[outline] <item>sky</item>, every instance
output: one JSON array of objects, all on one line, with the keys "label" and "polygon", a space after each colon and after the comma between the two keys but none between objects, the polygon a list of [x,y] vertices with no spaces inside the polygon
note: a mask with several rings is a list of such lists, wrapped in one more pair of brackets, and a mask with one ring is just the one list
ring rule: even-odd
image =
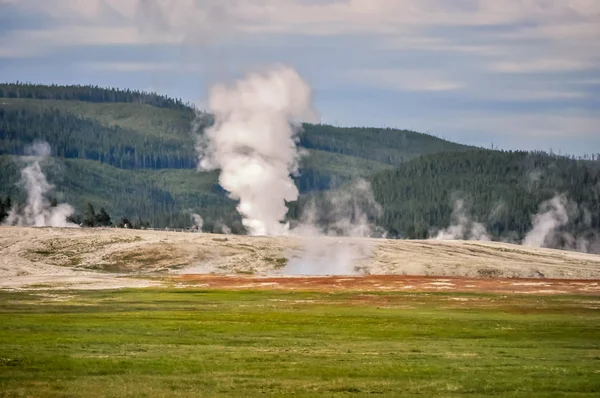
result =
[{"label": "sky", "polygon": [[429,133],[446,139],[489,148],[539,150],[578,155],[600,153],[600,0],[0,0],[0,80],[64,84],[87,84],[154,91],[204,106],[209,87],[279,63],[292,66],[310,83],[321,122],[342,126],[394,127]]}]

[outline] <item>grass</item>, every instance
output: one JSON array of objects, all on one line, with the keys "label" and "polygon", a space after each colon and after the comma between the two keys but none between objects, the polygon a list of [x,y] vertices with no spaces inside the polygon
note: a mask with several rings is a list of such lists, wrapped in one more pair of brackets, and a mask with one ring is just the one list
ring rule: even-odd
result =
[{"label": "grass", "polygon": [[165,289],[74,292],[0,292],[0,397],[39,396],[50,397],[85,396],[125,397],[130,396],[162,397],[181,396],[359,396],[375,394],[382,396],[490,396],[527,397],[598,396],[600,389],[600,298],[567,296],[542,297],[453,294],[351,293],[335,294],[302,292],[169,290]]}]

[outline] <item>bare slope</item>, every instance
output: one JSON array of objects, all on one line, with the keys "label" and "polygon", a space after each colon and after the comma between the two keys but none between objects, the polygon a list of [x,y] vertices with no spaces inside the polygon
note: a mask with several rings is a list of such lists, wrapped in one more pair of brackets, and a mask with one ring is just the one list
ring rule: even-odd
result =
[{"label": "bare slope", "polygon": [[[89,288],[143,286],[153,283],[146,281],[147,277],[174,274],[192,274],[279,275],[289,256],[300,256],[310,242],[296,237],[259,237],[113,229],[67,229],[0,227],[0,288],[19,287],[44,284],[57,284],[73,287]],[[500,278],[505,277],[518,278],[600,279],[600,256],[543,249],[532,249],[500,243],[381,240],[359,240],[328,238],[326,245],[341,244],[360,247],[366,255],[356,264],[363,273],[379,275],[413,275]]]}]

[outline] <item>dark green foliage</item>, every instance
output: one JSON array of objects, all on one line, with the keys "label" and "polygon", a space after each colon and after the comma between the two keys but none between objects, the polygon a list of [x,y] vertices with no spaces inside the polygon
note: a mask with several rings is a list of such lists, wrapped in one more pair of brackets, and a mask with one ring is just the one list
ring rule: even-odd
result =
[{"label": "dark green foliage", "polygon": [[409,162],[397,169],[381,172],[370,178],[377,201],[382,205],[384,212],[378,223],[387,230],[411,238],[425,238],[432,229],[448,227],[454,204],[457,199],[463,200],[472,219],[484,223],[492,236],[520,240],[531,227],[531,216],[537,213],[541,203],[559,194],[565,194],[582,209],[589,211],[590,219],[584,220],[582,211],[574,215],[568,228],[573,232],[587,229],[600,230],[600,162],[579,160],[539,153],[487,151],[482,150],[460,153],[444,153],[422,157]]},{"label": "dark green foliage", "polygon": [[425,154],[455,151],[464,151],[469,147],[440,139],[429,135],[407,130],[402,130],[387,128],[340,128],[328,125],[313,125],[305,124],[303,131],[300,135],[300,146],[310,149],[315,149],[363,158],[390,165],[398,166],[411,159]]},{"label": "dark green foliage", "polygon": [[[46,141],[51,145],[54,156],[94,160],[122,168],[195,168],[197,157],[194,149],[196,137],[191,132],[195,114],[194,109],[178,106],[159,109],[154,107],[156,101],[140,100],[128,91],[92,89],[95,94],[94,103],[86,103],[89,87],[14,85],[4,85],[4,99],[0,108],[0,154],[22,154],[24,147],[36,139]],[[303,158],[297,182],[302,192],[325,189],[345,183],[357,176],[365,177],[373,171],[396,165],[421,154],[449,150],[464,150],[468,147],[410,131],[387,129],[341,128],[325,125],[307,125],[300,133],[300,144],[310,150],[311,156]],[[211,117],[204,117],[195,121],[195,131],[201,132],[203,127],[212,124]],[[72,91],[78,95],[65,94]]]},{"label": "dark green foliage", "polygon": [[[53,158],[42,166],[50,182],[56,186],[60,201],[72,204],[81,216],[88,202],[103,208],[116,220],[125,217],[147,219],[153,226],[182,228],[191,225],[190,212],[200,213],[205,220],[205,231],[222,231],[224,225],[235,232],[245,232],[234,204],[218,184],[217,173],[200,173],[195,170],[197,155],[195,151],[196,136],[190,130],[196,111],[175,101],[151,94],[83,86],[53,86],[1,84],[0,119],[0,155],[22,155],[26,146],[37,140],[47,141],[51,145]],[[339,128],[323,125],[305,125],[300,135],[300,142],[309,148],[309,155],[301,159],[301,170],[295,181],[302,193],[341,186],[359,177],[366,178],[374,173],[389,169],[420,154],[448,150],[464,150],[468,147],[413,132],[388,129],[365,129]],[[16,157],[0,156],[0,195],[8,195],[22,202],[26,195],[17,184],[22,166]],[[201,122],[206,126],[211,123],[210,117],[204,117]]]},{"label": "dark green foliage", "polygon": [[117,225],[118,228],[131,228],[132,226],[132,222],[131,224],[130,220],[126,217],[121,218],[121,219]]},{"label": "dark green foliage", "polygon": [[148,135],[144,132],[112,125],[108,126],[96,120],[61,111],[53,108],[22,107],[0,107],[0,154],[23,154],[26,146],[39,139],[49,143],[55,156],[69,158],[90,159],[122,168],[194,168],[196,163],[196,156],[191,138],[187,136],[187,129],[190,121],[182,123],[176,120],[170,128],[180,130],[178,135],[172,134],[157,137]]},{"label": "dark green foliage", "polygon": [[112,225],[111,218],[107,211],[106,211],[103,206],[98,213],[96,215],[96,225],[99,226],[103,227],[107,227]]},{"label": "dark green foliage", "polygon": [[67,222],[78,225],[82,225],[83,224],[83,220],[81,215],[76,213],[68,217],[67,218]]},{"label": "dark green foliage", "polygon": [[8,217],[8,213],[10,210],[12,206],[12,202],[9,196],[4,199],[0,196],[0,223],[1,223]]},{"label": "dark green foliage", "polygon": [[153,93],[128,89],[124,90],[113,88],[102,88],[97,86],[75,85],[64,86],[58,85],[48,85],[30,84],[17,82],[13,83],[0,84],[0,98],[16,98],[31,99],[54,100],[79,101],[102,103],[112,102],[145,104],[163,108],[184,109],[189,107],[179,99],[174,99]]},{"label": "dark green foliage", "polygon": [[[51,145],[54,158],[42,165],[49,181],[57,187],[55,201],[71,203],[80,213],[72,221],[89,225],[110,225],[111,216],[121,225],[183,228],[191,225],[190,213],[200,213],[205,220],[204,231],[220,233],[225,225],[235,233],[246,232],[235,209],[236,204],[218,184],[218,173],[200,173],[196,171],[195,135],[190,131],[196,112],[179,101],[149,93],[84,86],[46,86],[26,84],[0,84],[0,155],[22,155],[25,147],[35,140],[45,140]],[[361,177],[371,181],[377,200],[385,209],[377,222],[393,236],[424,238],[436,229],[449,226],[455,200],[464,200],[466,209],[472,219],[483,223],[494,237],[519,241],[531,226],[531,218],[542,202],[563,193],[580,206],[566,230],[579,233],[599,229],[600,221],[598,163],[541,154],[476,150],[428,135],[406,130],[363,128],[339,128],[331,126],[305,124],[299,135],[300,144],[309,150],[309,156],[302,158],[300,174],[294,178],[303,196],[299,204],[290,203],[290,219],[298,218],[307,200],[325,198],[324,194],[305,194],[343,186]],[[18,184],[21,166],[16,157],[0,156],[0,195],[8,196],[18,203],[24,203],[25,194]],[[106,214],[89,214],[88,202],[103,208]],[[11,208],[0,201],[0,218]],[[212,123],[210,116],[202,120],[204,127]]]},{"label": "dark green foliage", "polygon": [[[42,163],[42,168],[49,181],[56,186],[55,194],[60,198],[59,203],[69,203],[82,215],[89,201],[96,208],[104,207],[114,221],[126,216],[134,221],[139,217],[150,222],[152,226],[159,228],[169,227],[184,228],[192,224],[190,213],[202,214],[207,226],[216,225],[214,231],[220,231],[223,224],[235,231],[239,231],[241,225],[239,216],[235,210],[235,202],[228,198],[216,183],[217,173],[200,173],[195,170],[168,169],[162,170],[126,170],[87,160],[51,158]],[[0,156],[0,170],[10,170],[0,173],[0,195],[11,195],[13,201],[24,202],[26,198],[25,192],[18,187],[20,162],[15,158],[8,156]],[[75,222],[81,224],[83,217]]]},{"label": "dark green foliage", "polygon": [[150,223],[147,221],[142,220],[141,217],[137,217],[139,218],[132,224],[133,229],[146,229],[151,227]]},{"label": "dark green foliage", "polygon": [[86,206],[83,218],[83,225],[87,227],[95,227],[97,223],[97,217],[95,211],[95,210],[92,204],[88,202]]}]

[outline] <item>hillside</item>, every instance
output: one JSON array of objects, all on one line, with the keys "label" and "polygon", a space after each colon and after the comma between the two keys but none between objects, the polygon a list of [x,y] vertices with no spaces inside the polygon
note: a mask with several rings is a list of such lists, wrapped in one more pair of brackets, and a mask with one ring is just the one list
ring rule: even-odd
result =
[{"label": "hillside", "polygon": [[[469,151],[462,153],[446,153],[422,157],[409,162],[396,169],[381,172],[369,177],[377,200],[383,207],[383,214],[378,223],[387,230],[412,238],[426,238],[434,229],[444,228],[458,221],[452,215],[457,200],[464,203],[462,216],[471,220],[482,223],[493,238],[518,242],[532,226],[532,215],[539,212],[540,205],[558,195],[564,195],[568,202],[565,206],[569,221],[561,230],[600,243],[598,236],[600,229],[600,161],[586,161],[539,153],[484,151]],[[569,248],[570,242],[562,242],[565,248]]]},{"label": "hillside", "polygon": [[[115,218],[127,215],[151,220],[152,224],[159,227],[189,225],[189,212],[199,212],[212,223],[219,221],[237,225],[233,204],[219,187],[216,173],[202,174],[196,172],[195,137],[190,127],[195,117],[194,111],[179,101],[155,94],[84,86],[49,86],[14,84],[0,84],[0,181],[0,196],[9,195],[17,200],[23,200],[23,192],[15,185],[19,178],[19,166],[10,155],[22,155],[26,146],[35,140],[45,140],[51,145],[53,158],[45,164],[50,181],[58,187],[57,194],[81,211],[87,202],[107,209]],[[391,169],[419,156],[444,151],[463,151],[470,148],[427,135],[405,130],[362,128],[340,128],[324,125],[305,125],[300,137],[301,145],[307,148],[309,153],[302,161],[300,176],[295,180],[302,193],[341,186],[359,177],[366,178],[375,173]]]},{"label": "hillside", "polygon": [[[372,188],[374,199],[380,206],[380,212],[371,204],[362,202],[361,212],[391,237],[418,239],[436,238],[441,232],[444,239],[483,240],[495,240],[520,244],[536,226],[549,232],[538,245],[555,248],[600,254],[600,159],[584,160],[542,153],[510,152],[487,150],[471,150],[460,152],[444,152],[413,159],[396,168],[375,173],[367,178]],[[320,225],[336,226],[337,219],[335,207],[348,188],[343,188],[307,194],[290,206],[289,220],[293,222],[303,214],[305,208],[317,209],[316,217]],[[344,210],[349,219],[362,216],[352,207]],[[360,204],[363,199],[355,198],[355,203]]]}]

